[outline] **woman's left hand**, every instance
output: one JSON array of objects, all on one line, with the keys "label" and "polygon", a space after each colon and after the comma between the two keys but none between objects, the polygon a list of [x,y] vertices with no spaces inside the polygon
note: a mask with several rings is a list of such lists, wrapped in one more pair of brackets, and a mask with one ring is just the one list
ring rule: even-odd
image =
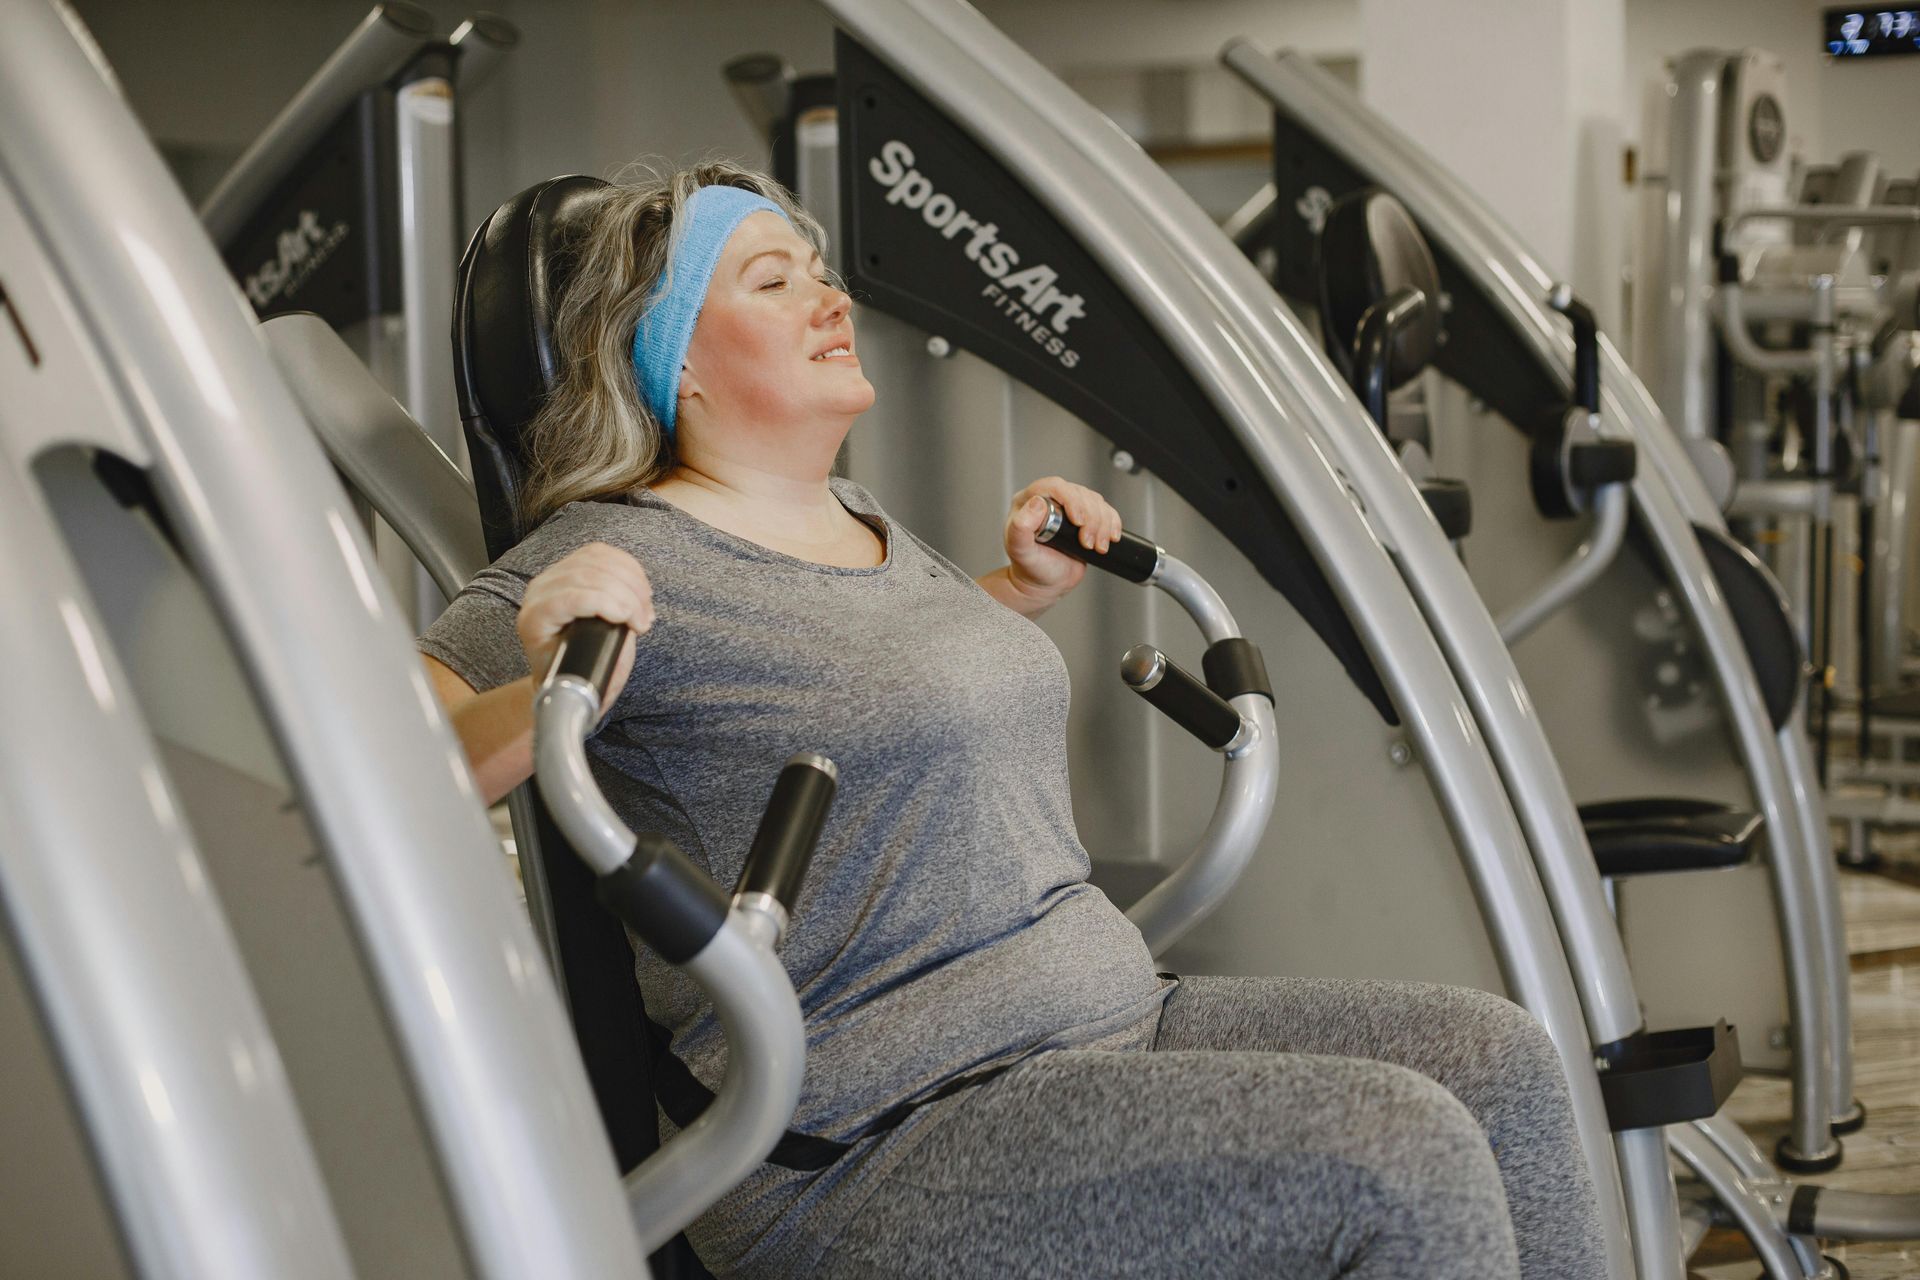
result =
[{"label": "woman's left hand", "polygon": [[1059,504],[1069,521],[1080,527],[1080,544],[1103,553],[1122,531],[1122,521],[1117,511],[1097,492],[1053,475],[1034,481],[1014,496],[1005,528],[1005,547],[1009,558],[1008,579],[1015,590],[1042,609],[1077,586],[1087,572],[1084,562],[1035,540],[1035,534],[1047,520],[1047,498]]}]

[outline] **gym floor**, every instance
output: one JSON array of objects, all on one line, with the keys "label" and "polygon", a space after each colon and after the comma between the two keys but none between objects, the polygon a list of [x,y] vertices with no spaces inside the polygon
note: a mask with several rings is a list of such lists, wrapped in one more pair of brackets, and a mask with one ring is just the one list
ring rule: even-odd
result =
[{"label": "gym floor", "polygon": [[[1843,872],[1841,882],[1851,956],[1857,1094],[1869,1111],[1867,1128],[1844,1139],[1848,1156],[1840,1169],[1819,1179],[1830,1185],[1866,1191],[1920,1191],[1920,1025],[1920,840],[1909,836],[1881,845],[1883,863],[1878,872]],[[1766,1151],[1788,1127],[1789,1091],[1785,1080],[1750,1078],[1738,1088],[1728,1109]],[[1848,1267],[1854,1280],[1905,1280],[1920,1274],[1920,1244],[1835,1245],[1828,1252]],[[1697,1280],[1751,1280],[1757,1274],[1752,1255],[1738,1234],[1716,1230],[1693,1260]]]}]

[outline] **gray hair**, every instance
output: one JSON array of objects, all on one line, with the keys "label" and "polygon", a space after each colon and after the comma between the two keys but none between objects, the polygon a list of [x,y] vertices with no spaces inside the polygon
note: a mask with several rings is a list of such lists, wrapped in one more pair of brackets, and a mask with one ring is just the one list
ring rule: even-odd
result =
[{"label": "gray hair", "polygon": [[824,254],[824,230],[779,183],[755,171],[724,161],[698,165],[664,177],[648,172],[639,180],[617,180],[600,192],[569,252],[573,259],[571,276],[554,323],[554,342],[562,363],[553,386],[524,434],[528,472],[518,505],[523,527],[530,528],[571,501],[602,497],[651,484],[669,472],[674,460],[672,440],[641,400],[632,363],[632,344],[641,315],[669,266],[674,228],[687,200],[702,186],[729,185],[752,191],[780,205],[799,234]]}]

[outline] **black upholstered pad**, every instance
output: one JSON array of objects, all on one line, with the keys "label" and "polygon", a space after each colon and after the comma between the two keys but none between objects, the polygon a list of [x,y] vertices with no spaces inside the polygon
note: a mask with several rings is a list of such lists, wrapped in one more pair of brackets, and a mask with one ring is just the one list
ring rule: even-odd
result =
[{"label": "black upholstered pad", "polygon": [[1695,534],[1740,633],[1773,727],[1784,729],[1801,698],[1807,663],[1785,596],[1774,577],[1752,552],[1719,529],[1695,524]]},{"label": "black upholstered pad", "polygon": [[1602,877],[1727,868],[1746,864],[1754,857],[1765,829],[1763,817],[1709,801],[1661,797],[1601,802],[1580,806],[1579,812]]},{"label": "black upholstered pad", "polygon": [[570,269],[575,230],[606,184],[595,177],[557,177],[530,187],[496,210],[478,230],[466,250],[458,271],[453,338],[456,384],[490,556],[497,559],[528,532],[518,527],[514,506],[523,481],[522,436],[561,367],[553,342],[553,323]]}]

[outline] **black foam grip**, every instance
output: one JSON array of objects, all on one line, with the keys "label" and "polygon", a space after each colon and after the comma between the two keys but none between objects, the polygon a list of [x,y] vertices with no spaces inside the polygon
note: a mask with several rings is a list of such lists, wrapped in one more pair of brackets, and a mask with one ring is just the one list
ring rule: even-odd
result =
[{"label": "black foam grip", "polygon": [[1111,542],[1107,552],[1099,553],[1080,544],[1080,528],[1065,518],[1063,513],[1059,527],[1050,537],[1041,539],[1043,544],[1072,556],[1094,567],[1136,583],[1146,582],[1159,564],[1161,552],[1157,544],[1136,534],[1124,530],[1119,537]]},{"label": "black foam grip", "polygon": [[671,841],[656,833],[638,836],[633,854],[620,868],[597,879],[595,894],[600,903],[669,963],[682,964],[699,953],[726,922],[730,902],[720,888]]},{"label": "black foam grip", "polygon": [[1211,748],[1218,750],[1228,745],[1240,731],[1241,719],[1239,712],[1201,681],[1162,655],[1163,671],[1159,679],[1149,687],[1132,686],[1144,699]]},{"label": "black foam grip", "polygon": [[595,618],[578,618],[561,632],[561,646],[553,675],[573,675],[587,680],[604,702],[626,632],[626,626]]},{"label": "black foam grip", "polygon": [[1569,451],[1569,477],[1574,488],[1589,491],[1605,484],[1622,483],[1632,480],[1637,471],[1637,450],[1634,442],[1611,440],[1573,445]]},{"label": "black foam grip", "polygon": [[1818,1184],[1802,1183],[1795,1189],[1789,1203],[1787,1229],[1790,1234],[1802,1236],[1813,1236],[1817,1234],[1817,1211],[1821,1188]]},{"label": "black foam grip", "polygon": [[791,912],[837,791],[836,776],[810,759],[797,757],[782,769],[763,815],[734,893],[767,892]]},{"label": "black foam grip", "polygon": [[1445,535],[1451,541],[1460,541],[1471,533],[1473,513],[1471,491],[1465,481],[1435,477],[1418,482],[1418,488],[1424,501]]},{"label": "black foam grip", "polygon": [[1256,693],[1273,703],[1274,695],[1261,652],[1255,643],[1242,637],[1233,637],[1215,642],[1204,652],[1202,664],[1206,685],[1219,697],[1230,700],[1243,694]]}]

